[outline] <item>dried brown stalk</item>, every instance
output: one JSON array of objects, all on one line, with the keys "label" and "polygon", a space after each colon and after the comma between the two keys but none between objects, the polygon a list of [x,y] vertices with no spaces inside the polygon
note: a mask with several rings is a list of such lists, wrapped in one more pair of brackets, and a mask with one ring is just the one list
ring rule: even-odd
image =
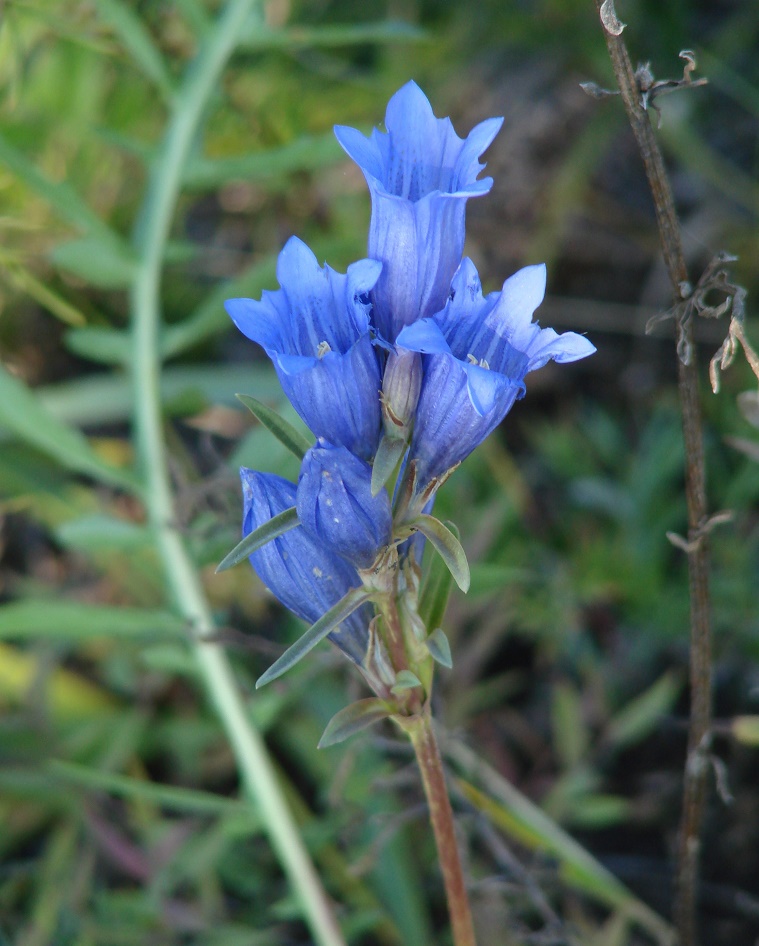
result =
[{"label": "dried brown stalk", "polygon": [[[687,548],[691,622],[690,674],[691,708],[678,860],[675,920],[681,946],[696,946],[698,939],[696,914],[701,830],[708,786],[711,731],[711,628],[708,537],[704,526],[708,522],[697,366],[692,323],[683,304],[692,291],[683,254],[680,229],[669,180],[651,122],[646,99],[621,36],[624,26],[617,17],[612,0],[596,0],[611,61],[630,123],[642,157],[654,201],[663,255],[673,288],[677,323],[678,387],[681,406],[686,468],[686,491],[689,530]],[[685,81],[691,75],[686,66]]]}]

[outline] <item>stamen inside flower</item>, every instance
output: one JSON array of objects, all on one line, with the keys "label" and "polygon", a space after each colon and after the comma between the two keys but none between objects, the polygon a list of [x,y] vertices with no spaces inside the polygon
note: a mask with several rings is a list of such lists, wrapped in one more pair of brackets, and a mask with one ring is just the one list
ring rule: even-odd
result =
[{"label": "stamen inside flower", "polygon": [[469,364],[478,365],[478,366],[487,370],[491,370],[488,362],[485,358],[478,360],[472,353],[468,353],[466,357]]},{"label": "stamen inside flower", "polygon": [[321,359],[324,355],[332,350],[328,342],[326,340],[319,343],[316,353],[317,357]]}]

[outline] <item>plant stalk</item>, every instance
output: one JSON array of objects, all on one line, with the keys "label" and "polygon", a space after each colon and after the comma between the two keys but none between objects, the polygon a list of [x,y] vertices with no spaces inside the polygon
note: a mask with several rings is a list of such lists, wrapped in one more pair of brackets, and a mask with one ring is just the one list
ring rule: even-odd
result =
[{"label": "plant stalk", "polygon": [[421,773],[442,872],[455,946],[476,946],[473,922],[455,831],[455,826],[441,759],[434,731],[429,704],[425,704],[421,712],[413,717],[393,717],[408,735],[413,745]]},{"label": "plant stalk", "polygon": [[150,179],[135,240],[139,260],[131,294],[133,326],[133,372],[136,438],[145,492],[148,517],[177,610],[183,615],[192,631],[192,644],[202,678],[232,744],[245,793],[260,813],[272,845],[299,900],[315,942],[321,946],[344,946],[344,941],[327,898],[284,798],[263,740],[251,722],[229,664],[221,646],[209,641],[215,625],[195,569],[178,528],[164,439],[160,389],[160,293],[162,266],[169,232],[181,186],[182,173],[210,97],[255,5],[255,0],[230,0],[207,36],[174,99],[168,128]]},{"label": "plant stalk", "polygon": [[707,521],[707,507],[697,363],[692,324],[682,304],[691,292],[671,187],[648,112],[642,105],[640,93],[626,46],[620,35],[624,26],[617,20],[612,0],[596,0],[610,57],[628,117],[642,157],[654,201],[662,250],[673,290],[678,320],[678,384],[685,451],[686,495],[689,527],[688,560],[691,634],[690,655],[690,679],[691,707],[678,854],[677,887],[674,916],[681,946],[694,946],[698,943],[697,902],[701,830],[706,802],[709,770],[708,756],[712,723],[711,636],[711,617],[709,583],[709,550],[704,528]]}]

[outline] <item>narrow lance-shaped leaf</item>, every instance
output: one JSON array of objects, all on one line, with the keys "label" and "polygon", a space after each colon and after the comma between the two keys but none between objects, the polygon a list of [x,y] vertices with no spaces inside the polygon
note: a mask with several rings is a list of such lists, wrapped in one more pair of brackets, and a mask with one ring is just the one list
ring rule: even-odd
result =
[{"label": "narrow lance-shaped leaf", "polygon": [[85,280],[93,286],[110,289],[124,288],[129,286],[135,275],[136,261],[129,251],[116,241],[105,241],[97,234],[59,244],[50,252],[50,257],[55,265]]},{"label": "narrow lance-shaped leaf", "polygon": [[256,689],[281,676],[297,663],[319,643],[337,628],[354,611],[371,597],[370,593],[360,588],[351,590],[316,622],[257,680]]},{"label": "narrow lance-shaped leaf", "polygon": [[273,517],[258,528],[249,533],[222,561],[216,568],[216,573],[224,571],[240,563],[267,543],[301,524],[294,506]]},{"label": "narrow lance-shaped leaf", "polygon": [[4,136],[0,135],[0,162],[47,202],[62,219],[66,220],[76,227],[108,243],[120,244],[124,252],[128,252],[127,244],[93,211],[68,182],[55,182],[41,173],[33,162],[21,151],[15,148]]},{"label": "narrow lance-shaped leaf", "polygon": [[302,459],[312,445],[288,422],[273,410],[253,397],[242,394],[236,394],[237,399],[248,408],[267,429],[271,431],[278,440],[298,458]]},{"label": "narrow lance-shaped leaf", "polygon": [[327,725],[317,747],[324,748],[340,743],[356,733],[390,716],[391,711],[386,702],[375,697],[360,700],[349,705],[334,715]]},{"label": "narrow lance-shaped leaf", "polygon": [[165,61],[154,41],[140,18],[127,3],[116,0],[95,0],[99,14],[118,35],[136,65],[158,88],[166,102],[171,100],[173,89],[173,82]]},{"label": "narrow lance-shaped leaf", "polygon": [[54,416],[42,403],[38,395],[0,365],[0,427],[5,427],[17,437],[42,451],[69,469],[92,477],[98,480],[136,492],[139,488],[136,479],[130,472],[112,466],[104,461],[94,452],[87,439],[79,430],[69,426]]},{"label": "narrow lance-shaped leaf", "polygon": [[422,514],[410,523],[410,529],[421,532],[430,542],[442,558],[460,589],[466,593],[470,583],[470,571],[464,550],[455,535],[441,522],[432,516],[426,514]]},{"label": "narrow lance-shaped leaf", "polygon": [[[422,587],[419,608],[419,614],[426,628],[440,628],[442,624],[453,583],[452,575],[441,558],[437,556],[432,558]],[[454,523],[448,521],[447,525],[458,540],[458,530]]]}]

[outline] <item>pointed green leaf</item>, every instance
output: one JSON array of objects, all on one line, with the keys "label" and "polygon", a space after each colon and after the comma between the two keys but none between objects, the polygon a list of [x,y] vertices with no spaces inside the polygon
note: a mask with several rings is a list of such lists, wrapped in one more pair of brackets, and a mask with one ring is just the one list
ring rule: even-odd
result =
[{"label": "pointed green leaf", "polygon": [[257,689],[287,672],[319,643],[337,628],[346,618],[371,597],[365,589],[357,588],[350,591],[305,632],[256,682]]},{"label": "pointed green leaf", "polygon": [[357,24],[334,24],[308,27],[300,26],[282,29],[273,29],[258,25],[255,30],[241,38],[241,46],[248,49],[269,48],[310,48],[327,46],[332,47],[361,44],[396,42],[418,43],[427,39],[428,34],[411,24],[397,19],[388,19]]},{"label": "pointed green leaf", "polygon": [[137,66],[157,87],[166,101],[171,100],[173,83],[165,61],[143,22],[130,6],[120,0],[95,0],[100,15],[119,37],[124,46]]},{"label": "pointed green leaf", "polygon": [[129,637],[150,637],[154,640],[172,637],[184,638],[187,634],[187,627],[182,619],[168,612],[130,607],[91,605],[72,601],[27,599],[3,605],[0,609],[0,640],[16,640],[39,639],[75,641],[103,638]]},{"label": "pointed green leaf", "polygon": [[447,668],[451,669],[453,665],[451,650],[448,638],[439,626],[432,633],[425,642],[427,648],[435,661]]},{"label": "pointed green leaf", "polygon": [[[430,561],[421,592],[419,613],[425,627],[437,628],[442,625],[448,601],[453,584],[453,577],[440,556],[433,556]],[[457,539],[459,539],[458,528],[451,522],[445,523]]]},{"label": "pointed green leaf", "polygon": [[682,679],[677,673],[667,672],[641,694],[632,700],[610,719],[606,732],[606,739],[615,746],[619,748],[633,744],[644,738],[656,728],[662,716],[671,711],[682,688]]},{"label": "pointed green leaf", "polygon": [[406,447],[406,442],[400,439],[383,436],[380,442],[373,464],[371,482],[371,496],[376,496],[385,485],[393,473]]},{"label": "pointed green leaf", "polygon": [[391,715],[391,711],[386,702],[375,697],[360,700],[349,705],[334,715],[327,725],[317,747],[324,748],[340,743],[356,733]]},{"label": "pointed green leaf", "polygon": [[340,159],[342,153],[333,134],[318,136],[303,136],[283,146],[231,157],[211,159],[197,155],[189,161],[184,174],[184,185],[194,189],[214,189],[230,181],[258,181],[271,177],[277,177],[297,171],[312,171],[336,162]]},{"label": "pointed green leaf", "polygon": [[216,568],[216,573],[224,571],[236,565],[244,560],[267,543],[300,525],[297,512],[295,507],[291,507],[271,519],[247,535],[222,561]]},{"label": "pointed green leaf", "polygon": [[430,515],[422,514],[410,523],[410,528],[423,534],[430,542],[442,558],[457,584],[462,591],[466,592],[469,588],[470,578],[469,566],[463,548],[454,534],[438,520]]},{"label": "pointed green leaf", "polygon": [[274,434],[277,439],[297,457],[301,460],[311,446],[305,438],[296,429],[273,410],[253,397],[242,394],[235,395],[257,418],[262,424]]},{"label": "pointed green leaf", "polygon": [[42,404],[36,393],[0,365],[0,427],[5,427],[17,437],[45,453],[69,469],[92,477],[97,480],[134,491],[137,491],[137,482],[129,472],[112,466],[104,461],[94,452],[87,439],[79,430],[64,423]]},{"label": "pointed green leaf", "polygon": [[60,217],[83,231],[110,243],[121,243],[126,249],[126,245],[116,233],[109,228],[66,181],[54,182],[41,173],[33,162],[0,135],[0,162],[4,165],[30,188],[47,201]]},{"label": "pointed green leaf", "polygon": [[[456,785],[470,803],[506,834],[530,850],[546,852],[558,860],[559,878],[570,887],[583,892],[610,907],[621,910],[652,933],[658,941],[670,943],[672,939],[672,928],[649,907],[639,900],[604,866],[532,801],[462,743],[451,740],[446,745],[447,755],[455,764],[466,772],[468,777],[456,779]],[[468,779],[476,779],[481,784],[477,786]]]},{"label": "pointed green leaf", "polygon": [[105,241],[96,235],[60,244],[54,248],[50,256],[55,265],[75,275],[96,287],[112,289],[127,288],[134,278],[136,263],[133,257],[118,244],[112,241]]},{"label": "pointed green leaf", "polygon": [[159,783],[91,768],[75,763],[54,759],[48,763],[48,770],[56,777],[76,785],[130,799],[142,799],[174,811],[210,815],[238,814],[249,818],[252,825],[258,823],[258,817],[249,804],[209,792]]},{"label": "pointed green leaf", "polygon": [[422,686],[421,682],[417,676],[412,672],[408,670],[400,670],[396,676],[395,683],[391,690],[394,693],[398,693],[404,690],[411,689]]}]

